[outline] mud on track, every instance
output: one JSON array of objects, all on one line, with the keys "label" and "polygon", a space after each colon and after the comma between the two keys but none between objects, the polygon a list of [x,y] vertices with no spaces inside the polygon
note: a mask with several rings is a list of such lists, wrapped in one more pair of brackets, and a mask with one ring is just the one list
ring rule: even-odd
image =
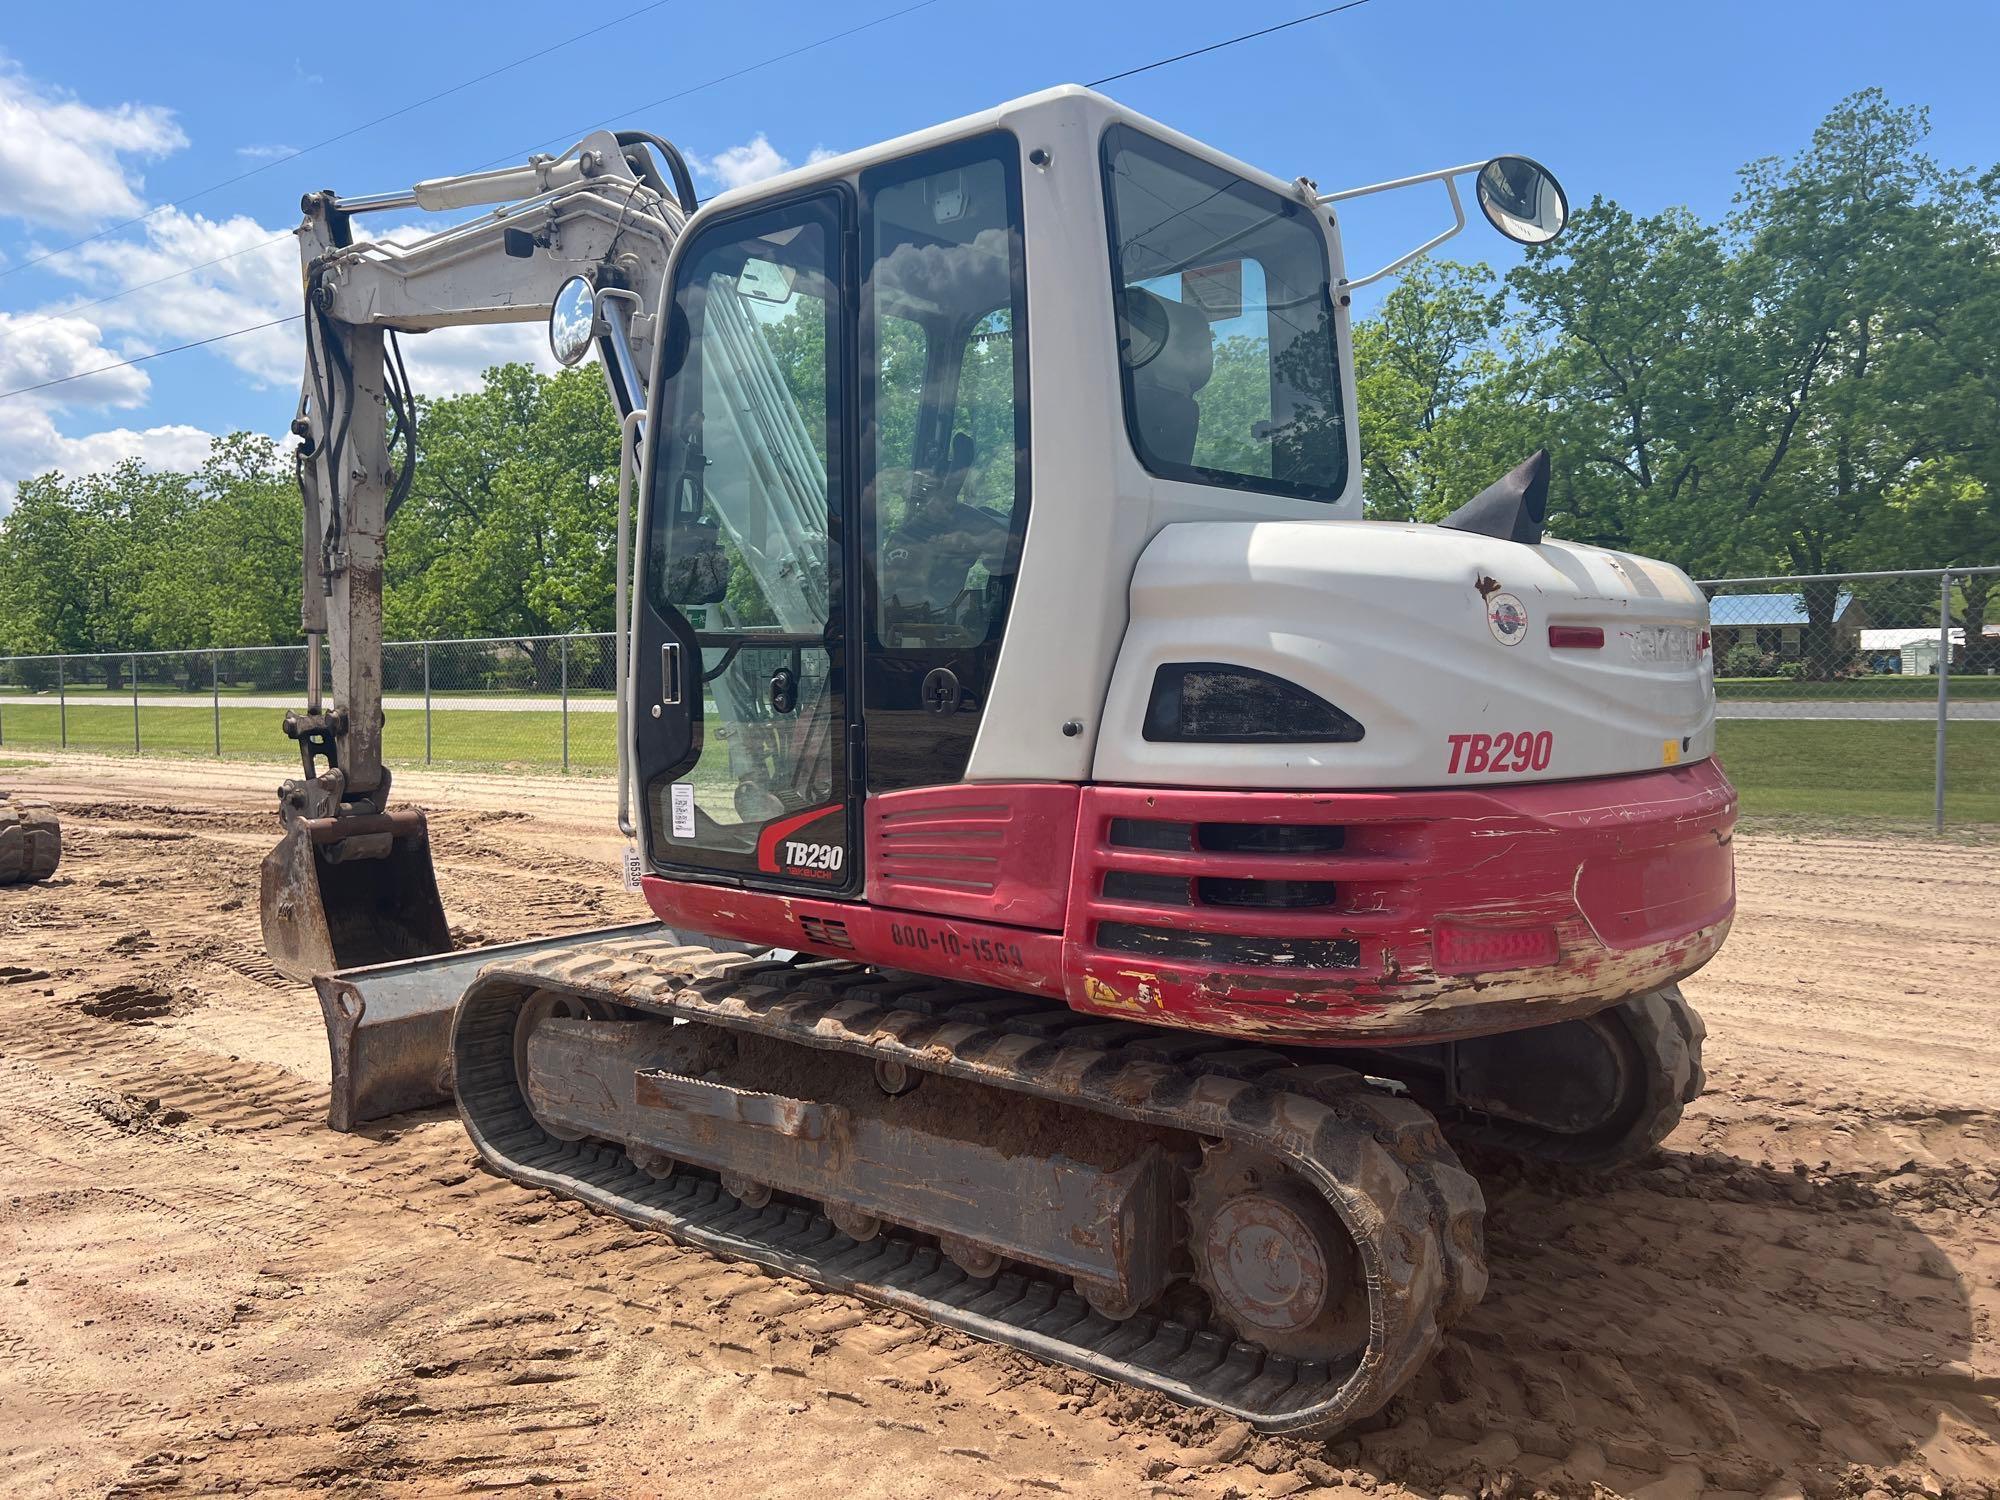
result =
[{"label": "mud on track", "polygon": [[[0,892],[0,1494],[443,1493],[524,1487],[562,1495],[1249,1496],[1321,1492],[1993,1495],[2000,1487],[2000,860],[1991,848],[1838,838],[1742,840],[1743,915],[1721,958],[1687,988],[1710,1022],[1709,1093],[1650,1165],[1604,1182],[1474,1163],[1488,1194],[1493,1290],[1416,1384],[1376,1423],[1329,1445],[1268,1440],[795,1284],[725,1265],[485,1175],[443,1110],[347,1137],[323,1129],[325,1057],[315,1002],[264,965],[256,941],[256,862],[274,837],[270,768],[156,766],[73,760],[7,776],[64,811],[65,865],[51,887]],[[430,808],[447,909],[466,943],[591,926],[644,915],[618,887],[605,784],[407,777],[403,790]]]}]

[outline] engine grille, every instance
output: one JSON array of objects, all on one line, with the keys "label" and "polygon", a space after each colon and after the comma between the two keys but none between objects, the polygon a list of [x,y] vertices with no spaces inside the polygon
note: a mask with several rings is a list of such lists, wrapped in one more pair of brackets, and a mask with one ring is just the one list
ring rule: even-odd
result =
[{"label": "engine grille", "polygon": [[1282,812],[1251,822],[1164,816],[1145,806],[1153,797],[1116,788],[1092,788],[1079,832],[1079,866],[1075,896],[1082,905],[1085,944],[1105,953],[1233,969],[1324,972],[1350,977],[1383,967],[1382,936],[1401,926],[1411,907],[1410,881],[1424,861],[1428,838],[1421,822],[1354,820],[1352,806],[1338,809],[1312,797],[1285,798]]}]

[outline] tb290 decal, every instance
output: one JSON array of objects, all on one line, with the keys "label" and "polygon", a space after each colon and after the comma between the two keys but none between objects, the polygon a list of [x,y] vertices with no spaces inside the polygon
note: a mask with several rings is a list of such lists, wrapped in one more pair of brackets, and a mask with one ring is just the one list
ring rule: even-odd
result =
[{"label": "tb290 decal", "polygon": [[1553,732],[1545,731],[1452,734],[1448,736],[1449,756],[1447,774],[1518,773],[1546,770],[1551,762],[1553,750]]}]

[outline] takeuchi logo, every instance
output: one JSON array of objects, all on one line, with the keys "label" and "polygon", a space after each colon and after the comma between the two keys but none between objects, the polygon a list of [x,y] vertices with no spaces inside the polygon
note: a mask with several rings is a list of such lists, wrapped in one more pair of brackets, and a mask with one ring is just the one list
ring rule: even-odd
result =
[{"label": "takeuchi logo", "polygon": [[1517,645],[1527,634],[1529,623],[1527,611],[1519,598],[1510,593],[1496,592],[1486,600],[1486,619],[1490,630],[1495,639],[1505,646]]}]

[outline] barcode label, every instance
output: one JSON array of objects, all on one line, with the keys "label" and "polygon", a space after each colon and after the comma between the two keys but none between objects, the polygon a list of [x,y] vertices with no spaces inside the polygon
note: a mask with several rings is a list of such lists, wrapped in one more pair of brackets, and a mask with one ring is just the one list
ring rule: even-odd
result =
[{"label": "barcode label", "polygon": [[640,891],[643,872],[643,864],[638,848],[629,845],[623,850],[622,861],[623,887],[629,892]]}]

